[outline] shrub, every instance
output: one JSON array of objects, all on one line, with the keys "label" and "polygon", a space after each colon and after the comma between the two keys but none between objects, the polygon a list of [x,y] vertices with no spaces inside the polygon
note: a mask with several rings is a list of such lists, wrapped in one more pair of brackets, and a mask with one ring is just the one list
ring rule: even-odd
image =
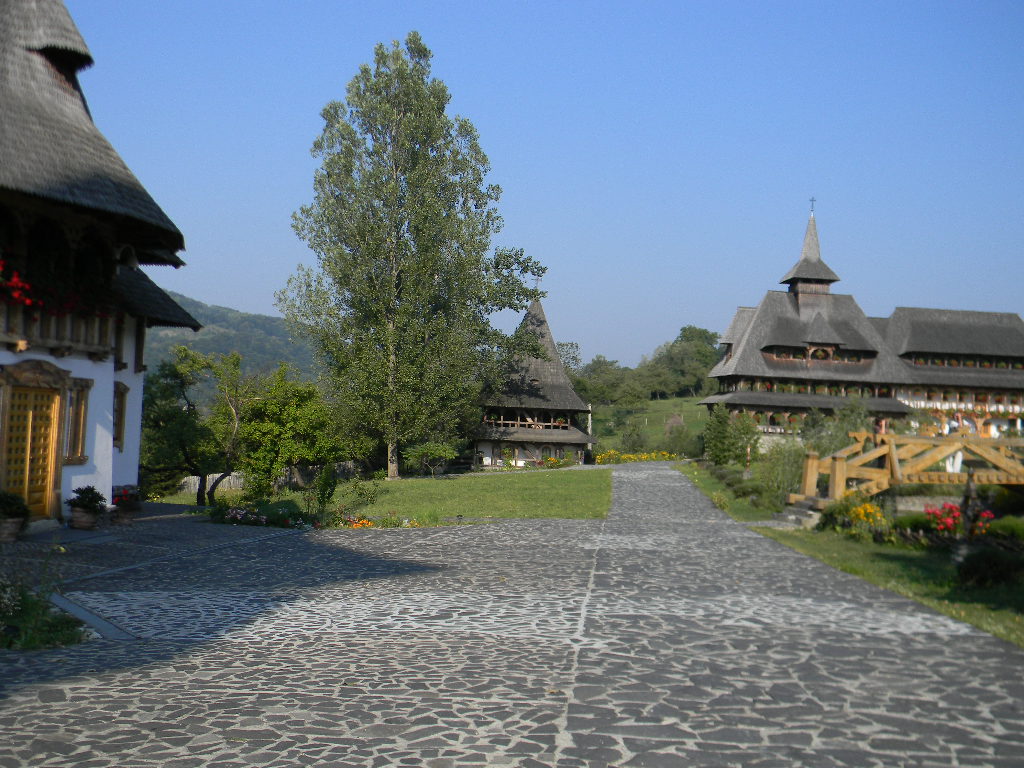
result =
[{"label": "shrub", "polygon": [[645,451],[648,443],[647,437],[641,428],[638,422],[634,420],[630,420],[626,424],[621,436],[620,441],[621,448],[624,453],[639,453]]},{"label": "shrub", "polygon": [[[964,522],[959,505],[947,502],[942,504],[941,508],[926,506],[924,512],[930,523],[932,530],[941,535],[957,538],[965,534]],[[980,513],[967,533],[971,537],[987,533],[991,522],[994,516],[991,511],[985,510]]]},{"label": "shrub", "polygon": [[990,523],[989,534],[1004,538],[1015,539],[1024,542],[1024,517],[1004,517]]},{"label": "shrub", "polygon": [[711,493],[710,499],[715,506],[724,511],[728,511],[730,499],[726,493],[719,491],[715,491]]},{"label": "shrub", "polygon": [[449,462],[457,457],[458,453],[452,444],[435,441],[429,441],[407,448],[404,452],[404,457],[406,461],[424,475],[429,471],[432,476]]},{"label": "shrub", "polygon": [[797,439],[787,439],[773,443],[753,467],[754,477],[766,488],[777,503],[783,503],[787,495],[798,490],[801,481],[806,449]]},{"label": "shrub", "polygon": [[321,525],[326,525],[329,512],[329,508],[338,484],[334,465],[328,463],[321,467],[311,487],[303,493],[303,502],[307,516],[313,520],[319,521]]},{"label": "shrub", "polygon": [[749,479],[742,480],[734,485],[732,489],[737,496],[751,496],[760,497],[765,496],[766,488],[760,483],[755,480]]},{"label": "shrub", "polygon": [[903,531],[927,532],[932,530],[930,519],[924,513],[913,513],[899,516],[893,519],[892,524],[893,529]]},{"label": "shrub", "polygon": [[749,447],[751,460],[756,457],[758,442],[760,435],[756,424],[749,415],[743,414],[733,417],[721,403],[715,405],[703,433],[703,440],[707,458],[714,464],[726,464],[746,461]]},{"label": "shrub", "polygon": [[958,581],[964,586],[975,587],[988,587],[1016,583],[1024,574],[1024,555],[993,547],[987,547],[969,553],[957,568]]},{"label": "shrub", "polygon": [[847,496],[826,506],[817,526],[818,530],[831,530],[844,531],[858,538],[872,537],[883,538],[889,534],[891,526],[881,508],[862,494],[851,493]]}]

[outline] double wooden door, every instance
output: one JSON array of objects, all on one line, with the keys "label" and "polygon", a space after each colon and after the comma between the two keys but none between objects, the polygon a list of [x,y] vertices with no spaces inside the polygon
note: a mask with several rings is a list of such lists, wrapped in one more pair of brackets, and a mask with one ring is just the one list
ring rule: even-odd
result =
[{"label": "double wooden door", "polygon": [[59,390],[16,386],[10,390],[4,457],[4,490],[16,493],[24,497],[34,517],[49,516],[55,484],[56,449],[59,421]]}]

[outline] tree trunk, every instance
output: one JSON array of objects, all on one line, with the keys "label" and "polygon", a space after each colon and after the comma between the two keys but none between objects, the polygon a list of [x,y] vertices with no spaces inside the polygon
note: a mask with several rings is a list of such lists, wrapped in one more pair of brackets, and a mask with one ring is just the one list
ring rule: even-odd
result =
[{"label": "tree trunk", "polygon": [[229,476],[232,472],[228,471],[220,474],[211,485],[207,493],[208,506],[213,506],[215,503],[215,494],[217,489],[223,480]]},{"label": "tree trunk", "polygon": [[387,444],[387,480],[399,479],[399,467],[398,448],[397,443],[392,443]]},{"label": "tree trunk", "polygon": [[203,474],[198,475],[197,496],[196,504],[201,507],[207,505],[206,496],[206,484],[207,476]]}]

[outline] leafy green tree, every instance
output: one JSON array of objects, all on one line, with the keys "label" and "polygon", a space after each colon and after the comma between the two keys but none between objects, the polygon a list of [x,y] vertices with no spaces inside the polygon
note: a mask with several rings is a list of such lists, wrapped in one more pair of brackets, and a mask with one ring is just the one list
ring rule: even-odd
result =
[{"label": "leafy green tree", "polygon": [[544,267],[518,250],[498,249],[488,256],[491,236],[500,229],[501,219],[495,207],[501,189],[484,181],[490,166],[470,121],[445,113],[451,96],[442,81],[430,77],[431,53],[416,32],[409,33],[404,45],[376,46],[373,65],[364,65],[348,85],[346,102],[331,102],[321,111],[325,126],[312,151],[323,162],[314,177],[314,201],[293,215],[293,228],[318,257],[318,270],[300,268],[278,295],[278,304],[296,332],[309,339],[332,382],[333,393],[365,431],[386,445],[389,478],[398,477],[399,446],[451,431],[473,405],[484,382],[496,380],[502,364],[517,352],[540,350],[535,337],[507,336],[491,326],[488,316],[501,309],[521,310],[541,292],[527,287],[523,278],[543,275]]},{"label": "leafy green tree", "polygon": [[200,379],[200,373],[193,368],[179,365],[174,361],[168,360],[160,363],[156,371],[147,375],[143,394],[142,435],[140,466],[144,486],[151,491],[172,491],[182,476],[195,475],[199,478],[196,503],[203,506],[206,502],[206,477],[219,469],[219,456],[212,431],[203,418],[193,396],[193,392]]},{"label": "leafy green tree", "polygon": [[350,456],[352,446],[345,444],[332,419],[330,409],[315,384],[295,379],[295,372],[284,364],[274,372],[255,381],[250,398],[242,404],[239,427],[241,443],[239,467],[245,475],[247,492],[263,499],[273,493],[275,482],[284,474],[288,467],[302,465],[330,464],[333,474],[333,462],[347,452]]},{"label": "leafy green tree", "polygon": [[603,405],[630,405],[646,399],[646,394],[635,378],[634,371],[627,367],[620,366],[617,361],[609,360],[601,355],[597,355],[587,364],[580,369],[578,377],[574,381],[577,393],[586,401]]},{"label": "leafy green tree", "polygon": [[815,409],[809,413],[802,426],[800,436],[807,449],[817,451],[821,457],[827,456],[853,443],[853,439],[848,436],[851,431],[873,431],[873,419],[865,406],[860,400],[851,399],[841,408],[829,416]]},{"label": "leafy green tree", "polygon": [[579,344],[576,342],[556,342],[556,346],[559,358],[566,370],[567,374],[571,377],[576,376],[582,366],[582,361]]},{"label": "leafy green tree", "polygon": [[705,453],[711,462],[718,465],[747,462],[748,452],[751,459],[756,458],[760,433],[754,420],[747,414],[731,415],[723,404],[719,403],[715,405],[703,432]]},{"label": "leafy green tree", "polygon": [[431,476],[435,476],[437,471],[448,462],[456,458],[458,454],[454,446],[448,443],[433,441],[428,441],[408,448],[403,453],[404,457],[409,464],[419,467],[423,471],[429,471]]},{"label": "leafy green tree", "polygon": [[689,325],[682,328],[674,341],[660,346],[651,357],[638,367],[638,371],[643,371],[652,398],[662,397],[668,394],[680,396],[692,396],[707,391],[710,385],[706,376],[719,358],[717,347],[718,335],[705,329]]}]

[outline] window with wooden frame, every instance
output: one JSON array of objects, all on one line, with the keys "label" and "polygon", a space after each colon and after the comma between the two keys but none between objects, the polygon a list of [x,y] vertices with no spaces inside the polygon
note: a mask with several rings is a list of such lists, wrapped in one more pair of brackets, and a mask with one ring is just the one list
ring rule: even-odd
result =
[{"label": "window with wooden frame", "polygon": [[141,373],[147,371],[144,359],[144,350],[146,331],[146,323],[144,318],[137,318],[135,328],[134,361],[134,372]]},{"label": "window with wooden frame", "polygon": [[121,382],[115,382],[114,386],[113,407],[113,446],[120,452],[124,452],[124,442],[127,398],[129,387]]},{"label": "window with wooden frame", "polygon": [[67,393],[65,408],[65,437],[64,464],[84,464],[89,460],[85,452],[86,435],[88,423],[87,418],[89,392],[93,384],[93,380],[73,378]]}]

